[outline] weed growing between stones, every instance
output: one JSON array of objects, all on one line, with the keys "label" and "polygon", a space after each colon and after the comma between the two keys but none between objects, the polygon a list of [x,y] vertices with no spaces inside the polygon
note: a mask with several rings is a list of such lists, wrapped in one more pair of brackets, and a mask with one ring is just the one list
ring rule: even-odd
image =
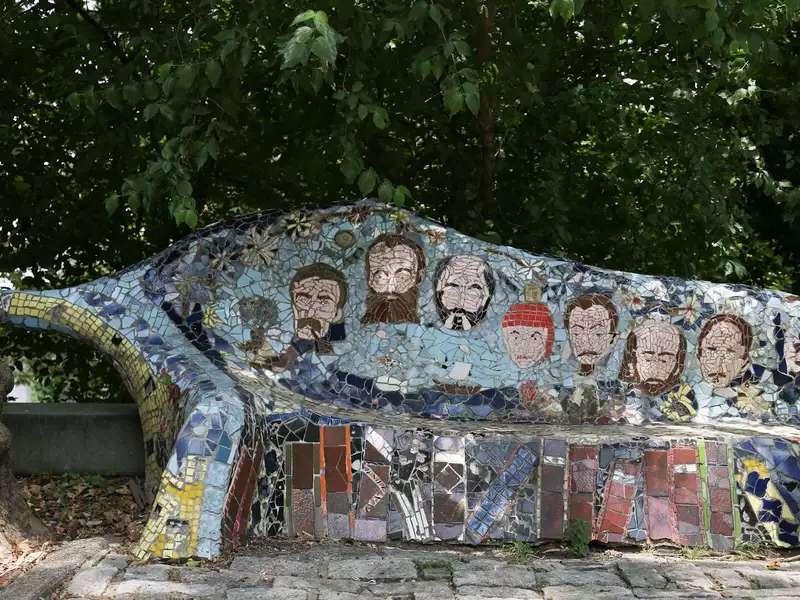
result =
[{"label": "weed growing between stones", "polygon": [[525,542],[516,541],[502,548],[502,553],[509,562],[520,563],[526,563],[533,557],[534,553],[533,547],[529,543]]},{"label": "weed growing between stones", "polygon": [[570,552],[574,557],[581,558],[586,557],[589,552],[589,543],[591,539],[591,531],[589,523],[585,520],[581,519],[576,519],[569,522],[564,534],[564,538],[569,548]]}]

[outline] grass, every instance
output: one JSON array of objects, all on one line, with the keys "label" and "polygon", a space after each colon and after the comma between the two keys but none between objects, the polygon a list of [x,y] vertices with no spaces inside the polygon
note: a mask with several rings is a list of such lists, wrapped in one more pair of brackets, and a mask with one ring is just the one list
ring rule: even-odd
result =
[{"label": "grass", "polygon": [[515,541],[503,548],[501,552],[509,562],[520,563],[528,562],[534,555],[534,551],[532,546],[526,542]]}]

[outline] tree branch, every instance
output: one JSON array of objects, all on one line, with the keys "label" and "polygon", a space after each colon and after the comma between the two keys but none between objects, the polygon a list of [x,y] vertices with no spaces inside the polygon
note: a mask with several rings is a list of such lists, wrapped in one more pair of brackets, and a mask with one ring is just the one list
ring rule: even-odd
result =
[{"label": "tree branch", "polygon": [[117,39],[103,27],[81,3],[77,0],[66,0],[66,3],[100,34],[104,40],[106,45],[114,52],[124,64],[129,63],[130,59],[121,47]]}]

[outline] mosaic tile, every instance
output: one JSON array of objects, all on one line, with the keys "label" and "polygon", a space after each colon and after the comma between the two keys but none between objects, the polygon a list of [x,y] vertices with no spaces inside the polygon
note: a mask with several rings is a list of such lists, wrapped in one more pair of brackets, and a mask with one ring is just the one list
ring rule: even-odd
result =
[{"label": "mosaic tile", "polygon": [[611,543],[670,542],[726,550],[748,541],[795,547],[800,527],[800,414],[800,298],[775,291],[604,270],[473,239],[402,210],[368,201],[318,210],[244,215],[201,229],[141,263],[101,279],[64,290],[0,290],[0,322],[32,329],[53,329],[93,343],[112,361],[139,407],[145,447],[147,486],[154,498],[151,516],[135,552],[139,558],[213,556],[253,535],[468,542],[560,539],[571,520],[591,523],[593,539]]}]

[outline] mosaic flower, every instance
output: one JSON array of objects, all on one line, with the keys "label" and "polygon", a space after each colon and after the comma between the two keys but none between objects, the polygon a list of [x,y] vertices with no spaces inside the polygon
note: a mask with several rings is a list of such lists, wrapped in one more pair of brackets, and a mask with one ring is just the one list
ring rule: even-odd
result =
[{"label": "mosaic flower", "polygon": [[683,299],[680,306],[676,309],[674,314],[680,318],[687,325],[693,325],[700,317],[702,313],[702,304],[699,298],[695,294],[691,294]]},{"label": "mosaic flower", "polygon": [[739,386],[735,403],[740,412],[746,415],[757,417],[768,413],[770,408],[770,404],[764,397],[764,391],[761,387],[754,385],[746,381],[743,385]]},{"label": "mosaic flower", "polygon": [[389,223],[394,224],[394,232],[398,234],[405,234],[411,227],[409,216],[406,212],[400,210],[396,210],[389,213]]},{"label": "mosaic flower", "polygon": [[437,227],[432,227],[425,230],[425,233],[428,239],[428,243],[433,245],[437,245],[443,242],[445,238],[446,232],[445,228]]},{"label": "mosaic flower", "polygon": [[256,227],[252,227],[247,233],[247,237],[244,248],[242,252],[242,262],[246,265],[253,267],[268,266],[274,262],[278,252],[280,240],[278,236],[270,234],[268,230],[260,230]]},{"label": "mosaic flower", "polygon": [[683,384],[677,388],[667,393],[665,398],[659,409],[670,421],[678,423],[690,422],[697,413],[696,401],[691,385]]},{"label": "mosaic flower", "polygon": [[629,307],[633,312],[643,310],[647,303],[646,299],[636,290],[631,290],[629,289],[622,292],[623,303]]},{"label": "mosaic flower", "polygon": [[238,309],[241,322],[250,327],[264,327],[272,324],[276,322],[278,317],[278,310],[277,305],[274,300],[257,296],[246,297],[239,300]]},{"label": "mosaic flower", "polygon": [[204,326],[211,328],[215,327],[222,324],[222,320],[219,316],[214,305],[206,306],[203,311],[203,315],[202,320]]},{"label": "mosaic flower", "polygon": [[[211,271],[209,275],[209,281],[217,287],[228,286],[234,286],[242,270],[242,265],[240,259],[240,250],[235,241],[229,238],[215,238],[205,247],[198,250],[198,257],[206,260]],[[205,255],[200,254],[205,249]]]},{"label": "mosaic flower", "polygon": [[297,211],[287,216],[284,222],[286,233],[295,241],[302,239],[308,238],[317,233],[320,227],[319,222],[310,213],[302,211]]},{"label": "mosaic flower", "polygon": [[347,219],[351,224],[356,225],[363,223],[369,216],[371,211],[369,207],[365,206],[354,206],[348,215]]},{"label": "mosaic flower", "polygon": [[520,261],[520,264],[513,270],[518,278],[525,282],[533,282],[541,288],[543,283],[542,276],[544,269],[544,265],[542,261]]}]

